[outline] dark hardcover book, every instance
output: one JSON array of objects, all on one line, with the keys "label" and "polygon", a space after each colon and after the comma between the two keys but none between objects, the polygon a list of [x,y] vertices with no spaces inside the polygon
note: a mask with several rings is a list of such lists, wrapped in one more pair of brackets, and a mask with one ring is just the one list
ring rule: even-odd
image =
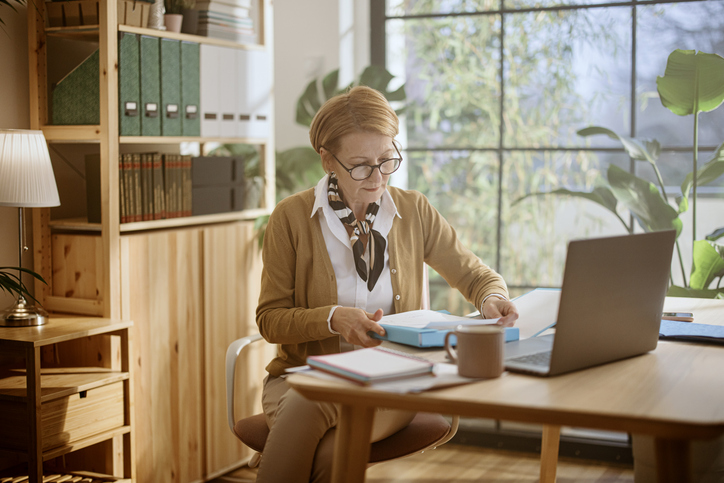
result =
[{"label": "dark hardcover book", "polygon": [[141,158],[140,154],[135,153],[131,154],[134,189],[134,214],[133,221],[137,222],[139,221],[143,221],[143,194],[141,178]]},{"label": "dark hardcover book", "polygon": [[165,195],[163,173],[162,155],[159,153],[152,153],[153,162],[153,181],[154,203],[154,214],[153,218],[156,220],[166,218],[165,203]]},{"label": "dark hardcover book", "polygon": [[119,199],[120,221],[122,224],[127,222],[127,211],[126,197],[124,175],[123,159],[123,155],[119,155],[118,169],[119,189]]},{"label": "dark hardcover book", "polygon": [[153,191],[152,168],[152,153],[141,153],[142,179],[143,205],[143,221],[149,221],[153,219],[154,206],[153,205]]},{"label": "dark hardcover book", "polygon": [[182,157],[181,167],[182,203],[182,216],[192,216],[192,181],[191,177],[192,163],[192,158],[189,154]]},{"label": "dark hardcover book", "polygon": [[123,177],[125,198],[123,201],[126,208],[126,223],[133,222],[135,218],[135,189],[133,177],[133,163],[132,154],[127,153],[121,155],[123,168]]}]

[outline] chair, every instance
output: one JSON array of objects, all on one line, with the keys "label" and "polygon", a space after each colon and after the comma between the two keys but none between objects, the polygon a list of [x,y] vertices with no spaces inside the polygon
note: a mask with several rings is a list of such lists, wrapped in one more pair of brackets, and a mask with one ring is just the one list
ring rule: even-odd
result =
[{"label": "chair", "polygon": [[[458,426],[458,416],[453,416],[452,422],[448,422],[444,417],[438,414],[418,413],[409,425],[396,433],[371,445],[369,463],[373,464],[403,457],[434,448],[450,440],[456,433]],[[248,465],[253,468],[259,464],[269,432],[264,414],[258,414],[236,421],[234,413],[235,390],[234,386],[236,362],[243,350],[255,342],[263,340],[260,334],[254,334],[239,339],[231,343],[226,353],[226,383],[228,423],[232,433],[246,445],[256,452],[251,458]]]}]

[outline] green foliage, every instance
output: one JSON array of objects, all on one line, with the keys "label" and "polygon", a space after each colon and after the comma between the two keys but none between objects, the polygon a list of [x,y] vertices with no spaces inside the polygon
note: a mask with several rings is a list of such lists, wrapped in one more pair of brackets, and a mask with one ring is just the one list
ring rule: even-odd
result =
[{"label": "green foliage", "polygon": [[682,228],[682,223],[678,216],[678,212],[671,207],[662,197],[660,192],[653,184],[634,175],[612,164],[608,170],[608,177],[612,193],[632,214],[642,228],[648,232],[675,229],[678,237]]},{"label": "green foliage", "polygon": [[166,14],[182,14],[183,10],[188,9],[194,8],[196,3],[195,0],[164,0],[165,10]]},{"label": "green foliage", "polygon": [[724,100],[724,58],[716,54],[711,54],[687,50],[676,50],[669,55],[664,77],[657,77],[657,85],[662,104],[675,114],[682,116],[711,111],[717,108]]},{"label": "green foliage", "polygon": [[694,243],[693,252],[694,265],[692,271],[690,279],[690,288],[700,290],[707,289],[713,281],[717,278],[721,280],[724,275],[724,246],[717,245],[708,240],[699,240]]},{"label": "green foliage", "polygon": [[[309,82],[303,93],[298,100],[296,111],[296,122],[301,125],[309,127],[316,113],[327,100],[346,91],[353,86],[364,85],[375,89],[382,93],[389,102],[404,101],[406,97],[403,85],[394,91],[389,90],[389,86],[394,77],[385,68],[378,66],[368,66],[362,73],[359,78],[347,86],[338,88],[339,70],[335,70],[321,78],[316,78]],[[402,111],[397,111],[399,115]]]},{"label": "green foliage", "polygon": [[32,294],[27,289],[20,276],[21,273],[27,273],[47,285],[47,283],[42,276],[32,270],[16,267],[0,267],[0,291],[12,294],[20,295],[38,302]]},{"label": "green foliage", "polygon": [[[697,182],[700,186],[711,183],[724,174],[724,142],[717,149],[712,158],[699,169],[696,174]],[[693,172],[687,174],[684,181],[681,186],[681,196],[678,200],[680,213],[688,210],[688,197],[693,185],[694,179]]]}]

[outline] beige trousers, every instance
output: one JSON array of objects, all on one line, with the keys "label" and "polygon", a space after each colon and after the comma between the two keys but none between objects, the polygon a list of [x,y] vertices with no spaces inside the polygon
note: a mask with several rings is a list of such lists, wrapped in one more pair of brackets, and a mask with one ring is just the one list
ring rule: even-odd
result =
[{"label": "beige trousers", "polygon": [[[262,396],[262,404],[270,430],[261,461],[257,478],[257,483],[323,483],[331,481],[331,472],[334,444],[335,428],[338,416],[338,408],[335,404],[312,401],[305,398],[288,386],[283,378],[266,376]],[[375,442],[385,438],[407,426],[416,414],[408,411],[382,409],[375,412],[371,441]]]}]

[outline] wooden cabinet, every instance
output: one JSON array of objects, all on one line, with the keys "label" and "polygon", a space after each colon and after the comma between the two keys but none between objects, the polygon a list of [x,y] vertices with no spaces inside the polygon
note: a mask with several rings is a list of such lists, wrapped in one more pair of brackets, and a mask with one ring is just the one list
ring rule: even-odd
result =
[{"label": "wooden cabinet", "polygon": [[[116,0],[99,1],[99,26],[45,29],[43,1],[28,9],[30,66],[31,128],[42,129],[49,144],[61,146],[97,146],[100,155],[101,223],[89,223],[84,219],[52,219],[48,208],[33,211],[35,269],[48,281],[48,286],[36,284],[36,295],[49,311],[134,321],[132,336],[136,344],[134,367],[136,450],[134,460],[138,483],[180,483],[206,481],[241,464],[248,452],[233,436],[225,423],[224,352],[231,341],[255,329],[254,316],[258,295],[261,262],[252,220],[271,211],[274,204],[274,145],[273,128],[267,138],[119,136],[118,37],[121,32],[186,41],[238,50],[265,51],[272,60],[272,0],[256,0],[260,45],[244,45],[211,38],[119,25]],[[264,180],[261,208],[221,214],[120,224],[118,162],[120,153],[176,149],[196,142],[200,153],[205,155],[213,143],[255,144],[261,152],[260,173]],[[48,44],[58,38],[99,44],[100,120],[99,125],[60,126],[48,124]],[[272,357],[266,352],[251,353],[237,387],[247,387],[236,414],[258,412],[264,364]]]},{"label": "wooden cabinet", "polygon": [[[16,356],[24,360],[24,368],[6,369],[0,373],[0,450],[5,453],[15,453],[28,462],[29,483],[43,482],[43,462],[68,455],[70,461],[73,452],[101,444],[111,445],[114,456],[107,461],[96,462],[91,469],[109,474],[108,478],[99,481],[133,481],[135,472],[132,425],[133,414],[129,334],[130,322],[96,318],[51,317],[47,325],[42,327],[6,328],[0,332],[0,352],[5,356]],[[65,357],[64,353],[75,350],[79,341],[85,348],[115,346],[118,350],[103,357],[85,358]],[[54,355],[52,363],[41,364],[41,350],[53,347]],[[83,363],[84,358],[87,365],[68,367],[66,363]]]}]

